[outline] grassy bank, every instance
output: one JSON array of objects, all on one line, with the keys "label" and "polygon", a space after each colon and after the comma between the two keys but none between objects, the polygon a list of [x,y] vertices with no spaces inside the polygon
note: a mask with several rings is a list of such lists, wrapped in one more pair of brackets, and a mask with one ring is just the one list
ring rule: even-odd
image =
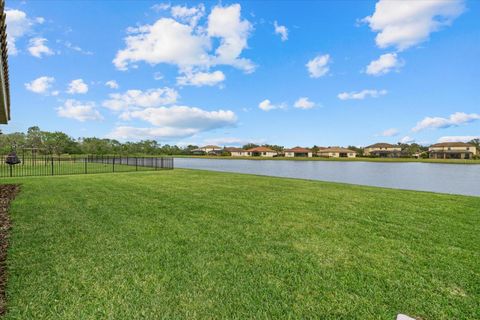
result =
[{"label": "grassy bank", "polygon": [[283,157],[242,157],[220,156],[206,156],[184,155],[174,155],[171,157],[182,158],[194,158],[211,159],[250,160],[277,160],[310,161],[353,161],[376,162],[395,162],[393,163],[402,162],[436,163],[453,164],[480,164],[480,160],[472,160],[450,159],[426,159],[404,158],[369,158],[365,157],[349,158],[336,158],[314,157],[310,158],[300,157],[293,158]]},{"label": "grassy bank", "polygon": [[480,198],[395,190],[310,181],[179,169],[172,171],[3,179],[7,183],[20,182],[23,189],[11,206],[12,226],[8,256],[7,319],[47,319],[266,318],[393,319],[400,312],[424,319],[479,319],[480,313]]}]

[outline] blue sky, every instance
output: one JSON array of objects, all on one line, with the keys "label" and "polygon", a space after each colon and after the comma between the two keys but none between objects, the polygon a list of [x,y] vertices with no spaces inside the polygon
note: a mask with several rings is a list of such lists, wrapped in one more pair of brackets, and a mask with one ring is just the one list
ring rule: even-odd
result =
[{"label": "blue sky", "polygon": [[50,131],[61,130],[76,138],[84,136],[110,137],[122,140],[156,139],[163,144],[199,144],[240,145],[247,142],[269,143],[290,146],[366,145],[376,142],[414,141],[424,144],[450,140],[465,140],[480,136],[480,1],[382,1],[262,1],[235,2],[65,1],[7,1],[7,13],[12,112],[12,122],[0,128],[5,132],[24,131],[33,124]]}]

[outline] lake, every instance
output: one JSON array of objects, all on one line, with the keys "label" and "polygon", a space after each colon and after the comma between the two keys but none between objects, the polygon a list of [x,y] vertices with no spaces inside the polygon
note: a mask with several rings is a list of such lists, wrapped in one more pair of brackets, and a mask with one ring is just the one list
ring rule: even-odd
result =
[{"label": "lake", "polygon": [[175,167],[182,168],[252,174],[281,177],[295,178],[327,181],[381,187],[466,195],[480,196],[480,165],[443,164],[411,162],[393,163],[350,161],[300,161],[278,160],[243,160],[221,159],[175,158]]}]

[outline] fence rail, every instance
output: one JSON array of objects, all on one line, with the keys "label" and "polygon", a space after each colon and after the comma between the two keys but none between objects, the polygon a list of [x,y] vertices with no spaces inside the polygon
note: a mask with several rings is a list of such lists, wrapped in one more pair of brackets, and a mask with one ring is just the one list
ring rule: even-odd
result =
[{"label": "fence rail", "polygon": [[7,156],[0,156],[0,178],[5,177],[40,176],[82,174],[105,173],[162,170],[174,168],[174,160],[170,157],[139,157],[117,156],[100,156],[96,155],[80,156],[57,156],[47,155],[45,156],[39,156],[19,157],[20,163],[12,165],[6,163]]}]

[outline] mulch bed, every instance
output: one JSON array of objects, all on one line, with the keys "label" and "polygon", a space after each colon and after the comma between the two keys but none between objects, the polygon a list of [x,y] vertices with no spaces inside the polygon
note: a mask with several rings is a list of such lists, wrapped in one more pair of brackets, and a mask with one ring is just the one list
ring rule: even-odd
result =
[{"label": "mulch bed", "polygon": [[5,292],[7,276],[6,263],[6,257],[7,253],[9,232],[11,225],[8,212],[9,207],[10,203],[15,197],[20,190],[19,185],[9,184],[7,185],[0,185],[0,315],[4,314],[6,310],[6,297]]}]

